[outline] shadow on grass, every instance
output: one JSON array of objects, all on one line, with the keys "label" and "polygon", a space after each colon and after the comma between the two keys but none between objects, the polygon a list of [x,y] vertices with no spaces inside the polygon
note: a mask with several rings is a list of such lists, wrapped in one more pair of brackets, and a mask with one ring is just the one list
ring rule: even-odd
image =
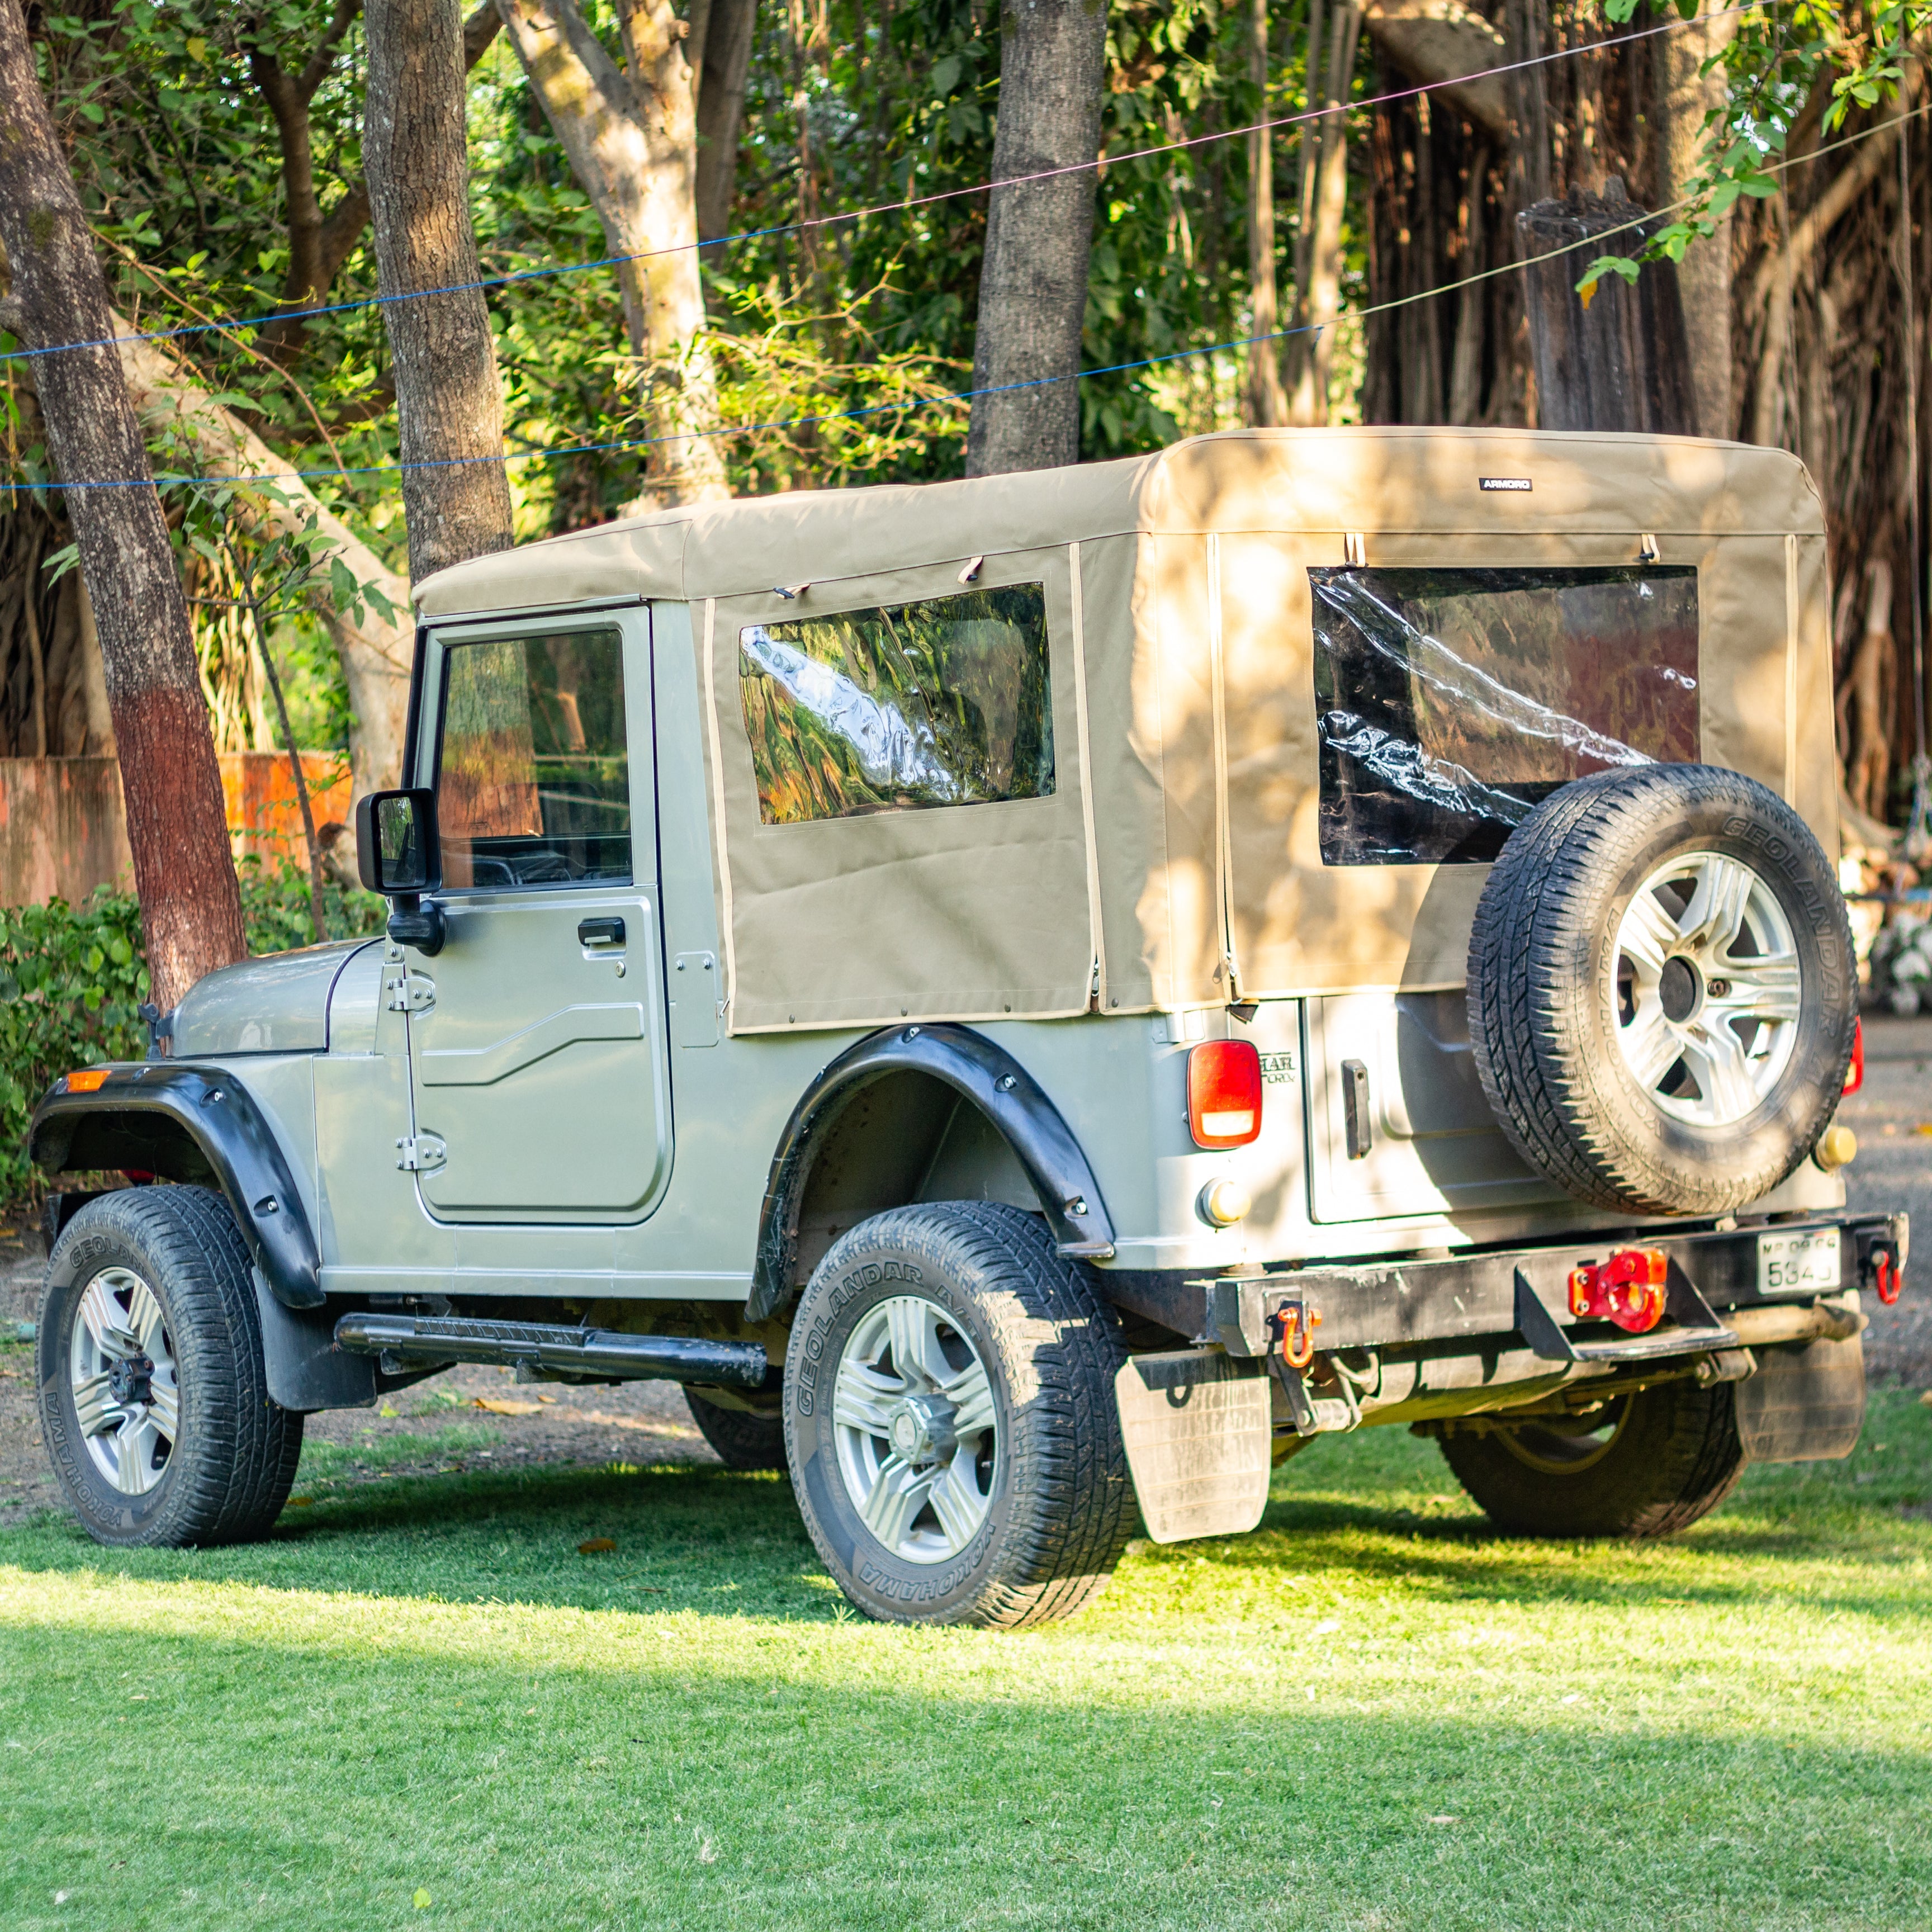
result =
[{"label": "shadow on grass", "polygon": [[[901,1632],[857,1631],[833,1678],[790,1675],[794,1652],[719,1633],[668,1648],[644,1631],[539,1669],[515,1646],[439,1648],[286,1636],[244,1609],[206,1632],[53,1624],[0,1628],[0,1652],[14,1680],[0,1786],[7,1808],[10,1926],[51,1923],[57,1888],[64,1924],[234,1925],[358,1926],[406,1918],[415,1887],[478,1926],[793,1926],[883,1932],[905,1925],[1377,1927],[1451,1932],[1518,1924],[1610,1931],[1666,1913],[1675,1928],[1913,1925],[1932,1882],[1932,1838],[1900,1825],[1923,1801],[1923,1759],[1911,1753],[1680,1728],[1594,1724],[1533,1680],[1509,1708],[1370,1716],[1346,1697],[1270,1708],[1083,1699],[1034,1676],[948,1682],[970,1647],[922,1654]],[[166,1739],[170,1792],[142,1838],[140,1916],[114,1916],[127,1891],[125,1828],[100,1798],[106,1748],[137,1743],[144,1724]],[[142,1704],[103,1703],[98,1687],[139,1682]]]},{"label": "shadow on grass", "polygon": [[[786,1479],[695,1464],[512,1469],[401,1477],[338,1487],[320,1483],[313,1508],[289,1509],[268,1540],[250,1546],[201,1551],[105,1550],[57,1516],[0,1534],[0,1558],[31,1570],[65,1570],[406,1598],[823,1621],[842,1607],[806,1536]],[[1843,1482],[1759,1498],[1791,1514],[1768,1528],[1760,1508],[1737,1505],[1670,1545],[1536,1544],[1499,1537],[1462,1497],[1427,1492],[1439,1473],[1426,1445],[1402,1442],[1352,1445],[1326,1470],[1305,1468],[1306,1492],[1278,1494],[1254,1534],[1143,1551],[1154,1570],[1207,1555],[1222,1573],[1308,1574],[1400,1584],[1412,1596],[1492,1602],[1737,1606],[1798,1592],[1818,1610],[1891,1616],[1912,1612],[1898,1591],[1897,1566],[1925,1559],[1932,1537],[1887,1498],[1862,1508]],[[605,1538],[615,1549],[585,1556],[578,1544]],[[1826,1577],[1800,1564],[1830,1562]],[[1698,1558],[1730,1558],[1720,1571]]]}]

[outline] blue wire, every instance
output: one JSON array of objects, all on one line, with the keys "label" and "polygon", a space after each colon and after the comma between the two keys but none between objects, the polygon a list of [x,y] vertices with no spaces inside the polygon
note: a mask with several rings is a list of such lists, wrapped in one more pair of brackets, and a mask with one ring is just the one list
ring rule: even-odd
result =
[{"label": "blue wire", "polygon": [[588,454],[619,453],[674,442],[746,435],[937,406],[945,404],[1123,373],[1305,334],[1318,334],[1332,324],[1308,325],[1090,369],[909,400],[665,435],[482,455],[215,476],[166,472],[151,477],[0,484],[0,490],[58,490],[244,484],[412,472],[494,463],[506,465]]}]

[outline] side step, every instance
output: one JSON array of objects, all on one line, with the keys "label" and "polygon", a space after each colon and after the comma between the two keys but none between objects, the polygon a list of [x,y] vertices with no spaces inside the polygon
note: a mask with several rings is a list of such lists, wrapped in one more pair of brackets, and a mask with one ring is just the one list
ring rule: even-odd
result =
[{"label": "side step", "polygon": [[769,1366],[766,1350],[760,1345],[676,1336],[646,1336],[550,1324],[458,1317],[430,1317],[362,1310],[342,1316],[334,1330],[336,1345],[344,1351],[394,1358],[397,1364],[464,1362],[536,1367],[602,1378],[662,1379],[704,1384],[763,1385]]}]

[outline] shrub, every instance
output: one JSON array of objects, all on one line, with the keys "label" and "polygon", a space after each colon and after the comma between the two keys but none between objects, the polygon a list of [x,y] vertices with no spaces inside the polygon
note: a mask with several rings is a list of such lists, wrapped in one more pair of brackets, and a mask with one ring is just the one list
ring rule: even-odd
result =
[{"label": "shrub", "polygon": [[[56,898],[44,904],[0,908],[0,1200],[16,1204],[40,1192],[26,1153],[26,1131],[34,1106],[60,1072],[100,1060],[144,1058],[148,1032],[137,1010],[150,992],[137,904],[133,896],[100,889],[79,906]],[[307,872],[290,861],[269,866],[250,856],[238,866],[248,947],[256,956],[314,943]],[[324,904],[332,937],[363,936],[380,931],[385,904],[370,894],[328,885]]]}]

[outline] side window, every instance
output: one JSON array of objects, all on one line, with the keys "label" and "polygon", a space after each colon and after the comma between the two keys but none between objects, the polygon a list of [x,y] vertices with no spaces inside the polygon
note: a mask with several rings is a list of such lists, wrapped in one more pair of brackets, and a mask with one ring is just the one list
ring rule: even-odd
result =
[{"label": "side window", "polygon": [[598,630],[453,644],[447,650],[436,787],[445,885],[482,890],[591,881],[629,882],[632,874],[622,639],[615,630]]},{"label": "side window", "polygon": [[943,807],[1046,796],[1054,790],[1048,644],[1042,586],[1030,584],[745,628],[740,632],[740,694],[764,824],[783,824],[904,809]]},{"label": "side window", "polygon": [[1580,776],[1618,765],[1695,761],[1700,755],[1697,577],[1694,568],[1628,567],[1536,569],[1311,568],[1322,861],[1335,865],[1488,861],[1496,857],[1511,830],[1554,790]]}]

